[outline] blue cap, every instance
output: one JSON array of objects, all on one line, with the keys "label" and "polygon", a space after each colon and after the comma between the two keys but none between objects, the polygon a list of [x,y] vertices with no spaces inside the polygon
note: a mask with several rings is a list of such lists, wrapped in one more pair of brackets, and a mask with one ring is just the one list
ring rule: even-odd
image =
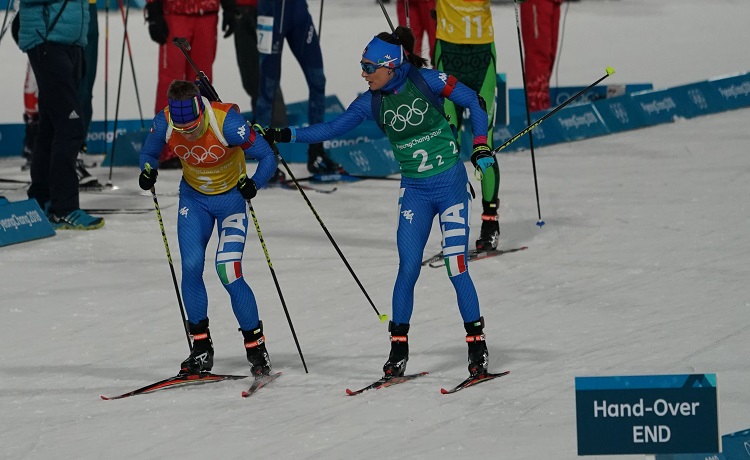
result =
[{"label": "blue cap", "polygon": [[398,68],[403,62],[403,48],[399,45],[389,43],[378,38],[374,37],[368,44],[364,50],[362,56],[366,59],[375,63],[379,66],[389,68]]},{"label": "blue cap", "polygon": [[204,105],[200,96],[195,96],[195,97],[185,100],[168,99],[169,111],[172,122],[182,124],[192,123],[199,118],[204,109]]}]

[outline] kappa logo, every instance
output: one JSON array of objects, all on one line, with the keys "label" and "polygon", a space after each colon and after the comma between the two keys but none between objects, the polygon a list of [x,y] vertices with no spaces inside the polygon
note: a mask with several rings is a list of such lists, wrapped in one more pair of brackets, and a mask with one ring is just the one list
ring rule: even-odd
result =
[{"label": "kappa logo", "polygon": [[187,218],[189,209],[187,207],[183,207],[179,210],[179,214]]},{"label": "kappa logo", "polygon": [[401,213],[405,219],[412,223],[412,220],[414,216],[414,212],[413,214],[412,210],[405,210],[401,212]]},{"label": "kappa logo", "polygon": [[246,127],[245,125],[241,125],[238,129],[237,131],[238,135],[244,139],[246,131]]}]

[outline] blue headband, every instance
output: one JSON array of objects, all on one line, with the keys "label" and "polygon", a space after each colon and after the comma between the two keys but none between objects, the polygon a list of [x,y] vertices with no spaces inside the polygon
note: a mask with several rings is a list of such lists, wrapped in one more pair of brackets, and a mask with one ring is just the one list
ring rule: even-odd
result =
[{"label": "blue headband", "polygon": [[374,37],[368,44],[364,50],[362,57],[375,63],[379,66],[389,68],[398,68],[403,62],[403,50],[401,46],[386,42],[376,37]]},{"label": "blue headband", "polygon": [[198,119],[204,109],[204,105],[200,96],[195,96],[195,97],[185,100],[168,99],[169,111],[172,122],[182,124],[186,124],[191,123]]}]

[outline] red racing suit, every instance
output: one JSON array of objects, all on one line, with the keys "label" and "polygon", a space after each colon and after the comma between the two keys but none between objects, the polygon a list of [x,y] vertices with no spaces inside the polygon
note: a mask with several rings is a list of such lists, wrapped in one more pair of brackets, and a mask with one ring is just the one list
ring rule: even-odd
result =
[{"label": "red racing suit", "polygon": [[563,0],[527,0],[520,4],[520,18],[525,60],[525,72],[528,97],[529,111],[544,110],[550,108],[549,83],[557,53],[560,6]]}]

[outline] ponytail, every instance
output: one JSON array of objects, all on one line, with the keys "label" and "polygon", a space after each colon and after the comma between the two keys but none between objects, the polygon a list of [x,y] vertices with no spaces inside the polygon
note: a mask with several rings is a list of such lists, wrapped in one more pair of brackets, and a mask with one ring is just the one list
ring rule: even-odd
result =
[{"label": "ponytail", "polygon": [[417,54],[413,51],[415,40],[411,29],[403,26],[398,26],[393,33],[383,32],[377,35],[377,38],[389,43],[399,45],[405,50],[405,59],[412,65],[417,68],[422,68],[426,66],[428,61]]}]

